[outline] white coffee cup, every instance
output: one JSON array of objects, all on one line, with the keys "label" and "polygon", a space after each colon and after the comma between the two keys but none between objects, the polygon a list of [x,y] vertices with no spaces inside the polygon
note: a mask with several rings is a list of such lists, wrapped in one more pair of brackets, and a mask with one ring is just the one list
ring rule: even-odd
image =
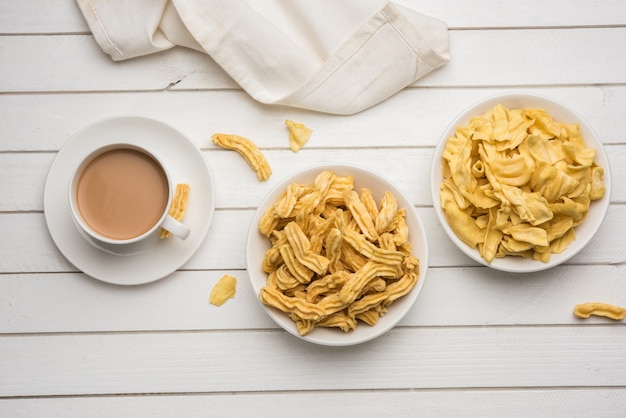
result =
[{"label": "white coffee cup", "polygon": [[91,244],[104,251],[118,255],[131,255],[142,251],[151,245],[158,244],[161,228],[165,229],[178,238],[184,240],[190,235],[190,229],[168,214],[173,198],[176,184],[163,159],[154,151],[138,145],[121,142],[104,146],[93,151],[82,160],[72,174],[69,186],[69,199],[72,217],[79,231]]}]

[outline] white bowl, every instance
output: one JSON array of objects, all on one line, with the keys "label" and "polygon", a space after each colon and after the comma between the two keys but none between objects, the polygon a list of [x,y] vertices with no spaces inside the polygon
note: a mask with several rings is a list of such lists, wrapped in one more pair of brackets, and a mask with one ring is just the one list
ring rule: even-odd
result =
[{"label": "white bowl", "polygon": [[362,343],[373,339],[383,334],[395,326],[412,307],[423,287],[428,266],[428,251],[425,231],[422,223],[413,205],[403,192],[386,179],[370,170],[350,165],[336,164],[319,164],[299,171],[282,180],[263,200],[252,219],[247,241],[247,266],[252,286],[257,296],[262,288],[267,282],[267,274],[261,268],[264,255],[271,245],[268,238],[259,232],[258,225],[267,208],[273,204],[290,183],[312,184],[316,176],[324,170],[330,170],[340,176],[353,176],[356,191],[361,187],[368,187],[378,202],[386,191],[391,191],[396,199],[399,207],[406,209],[406,220],[409,230],[409,239],[413,247],[412,254],[419,259],[419,281],[409,293],[393,302],[388,311],[373,327],[360,322],[355,329],[346,333],[336,328],[316,328],[306,336],[300,335],[294,322],[284,313],[261,303],[262,307],[275,322],[294,336],[313,343],[330,346],[344,346]]},{"label": "white bowl", "polygon": [[[532,94],[504,94],[491,97],[474,104],[459,115],[448,127],[442,136],[436,149],[431,169],[431,190],[435,211],[442,226],[447,234],[460,250],[474,260],[489,267],[506,272],[523,273],[534,272],[548,269],[565,262],[582,250],[599,229],[609,207],[611,188],[611,177],[608,159],[600,140],[589,124],[570,108],[552,99]],[[468,125],[472,117],[479,116],[499,103],[510,109],[523,108],[538,108],[543,109],[557,122],[579,125],[581,134],[587,147],[593,148],[597,151],[595,162],[604,169],[604,182],[606,189],[604,196],[599,200],[591,202],[590,208],[585,220],[575,228],[576,240],[570,244],[568,248],[559,254],[551,254],[549,261],[545,262],[513,256],[493,259],[491,263],[482,258],[477,249],[472,248],[460,240],[449,226],[441,206],[439,192],[442,179],[442,152],[449,137],[454,136],[456,127]]]}]

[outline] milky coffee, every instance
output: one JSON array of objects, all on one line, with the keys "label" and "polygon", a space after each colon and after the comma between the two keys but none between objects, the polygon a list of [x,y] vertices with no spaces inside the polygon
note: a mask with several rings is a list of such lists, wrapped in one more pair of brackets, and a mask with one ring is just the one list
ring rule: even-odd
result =
[{"label": "milky coffee", "polygon": [[86,165],[79,178],[76,189],[76,199],[78,210],[84,221],[96,232],[105,237],[121,240],[130,239],[141,235],[149,230],[157,223],[164,213],[168,200],[169,189],[167,177],[162,167],[150,156],[140,151],[126,148],[108,150],[99,155]]}]

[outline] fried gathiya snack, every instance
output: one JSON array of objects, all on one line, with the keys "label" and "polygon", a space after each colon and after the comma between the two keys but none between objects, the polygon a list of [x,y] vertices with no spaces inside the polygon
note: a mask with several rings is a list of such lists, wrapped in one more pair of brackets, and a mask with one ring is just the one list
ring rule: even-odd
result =
[{"label": "fried gathiya snack", "polygon": [[591,315],[604,316],[616,320],[623,320],[626,316],[626,309],[618,306],[612,305],[605,303],[595,302],[588,303],[580,304],[576,305],[574,311],[575,316],[582,318],[587,318]]},{"label": "fried gathiya snack", "polygon": [[[175,194],[172,200],[171,206],[168,214],[178,221],[182,221],[186,212],[188,197],[189,197],[190,187],[188,184],[182,183],[176,185]],[[161,228],[160,239],[165,239],[170,237],[171,233],[165,229]]]},{"label": "fried gathiya snack", "polygon": [[268,180],[272,173],[272,171],[266,158],[254,142],[244,137],[232,134],[222,134],[218,133],[211,136],[213,143],[224,148],[234,150],[244,157],[245,160],[256,173],[259,181],[264,181]]},{"label": "fried gathiya snack", "polygon": [[291,120],[286,120],[285,123],[288,129],[289,133],[289,139],[290,149],[294,152],[299,151],[308,141],[313,131],[308,127],[303,124],[295,122]]},{"label": "fried gathiya snack", "polygon": [[267,284],[260,291],[259,298],[265,304],[288,314],[301,335],[306,335],[318,327],[332,327],[348,332],[356,328],[359,321],[374,326],[393,301],[407,294],[419,281],[419,260],[411,255],[406,222],[406,209],[399,208],[393,194],[386,192],[378,205],[369,189],[363,188],[357,194],[352,177],[340,177],[329,171],[323,171],[310,185],[292,184],[265,213],[259,224],[259,231],[271,241],[272,247],[266,252],[262,267],[268,275]]},{"label": "fried gathiya snack", "polygon": [[209,300],[210,303],[216,306],[220,306],[224,304],[227,300],[234,297],[236,293],[236,278],[232,276],[228,275],[223,275],[214,286],[212,289]]},{"label": "fried gathiya snack", "polygon": [[554,121],[545,111],[536,109],[509,109],[500,104],[473,119],[468,126],[457,127],[454,136],[448,139],[443,152],[443,180],[440,186],[441,205],[451,228],[460,239],[472,248],[477,248],[487,262],[493,261],[494,257],[519,256],[548,262],[551,253],[563,252],[575,238],[574,227],[584,221],[591,201],[602,198],[606,189],[603,182],[604,170],[594,162],[596,150],[586,147],[580,133],[578,125],[565,124]]}]

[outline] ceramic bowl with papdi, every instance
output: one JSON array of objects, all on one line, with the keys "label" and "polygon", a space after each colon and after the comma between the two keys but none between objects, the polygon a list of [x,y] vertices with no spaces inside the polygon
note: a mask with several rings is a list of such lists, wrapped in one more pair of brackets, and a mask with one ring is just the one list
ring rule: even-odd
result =
[{"label": "ceramic bowl with papdi", "polygon": [[[486,266],[506,272],[523,273],[545,270],[563,263],[578,254],[589,242],[600,228],[609,206],[611,189],[611,176],[607,157],[600,140],[589,124],[568,106],[546,97],[532,94],[505,94],[488,98],[472,105],[451,122],[443,134],[436,149],[431,169],[431,189],[435,212],[447,235],[460,250],[472,259]],[[585,147],[596,150],[594,163],[604,170],[603,180],[605,191],[601,198],[591,201],[588,211],[581,223],[574,227],[575,239],[560,253],[551,253],[548,260],[541,261],[534,258],[515,255],[507,255],[493,258],[490,263],[480,255],[479,246],[472,247],[462,240],[451,226],[442,207],[441,184],[444,179],[443,168],[443,153],[449,138],[456,136],[456,127],[467,127],[475,117],[479,117],[500,104],[509,110],[518,109],[543,109],[557,123],[578,125]],[[541,184],[541,177],[534,177],[531,188],[528,183],[517,186],[523,193],[537,193],[537,184]],[[556,167],[565,167],[571,173],[581,169],[571,162],[569,157],[565,157],[563,161],[551,162]],[[528,164],[534,168],[528,170],[529,174],[539,175],[539,158]],[[512,223],[520,223],[521,209],[510,218]],[[506,158],[519,156],[515,150],[502,155]],[[568,199],[559,199],[548,202],[552,204],[564,203]],[[498,156],[500,167],[507,167],[501,161],[509,161]],[[482,181],[480,171],[476,170],[474,177]],[[458,173],[462,171],[460,163],[454,163]],[[543,138],[545,144],[549,144],[554,139]],[[472,157],[470,163],[473,167],[476,157]],[[477,211],[472,217],[479,217],[481,211]],[[489,173],[486,169],[484,178],[489,179]],[[489,162],[480,168],[492,164]],[[511,158],[511,165],[516,160]],[[489,180],[490,184],[498,183]],[[485,225],[485,217],[481,225]],[[535,222],[541,217],[535,217]],[[557,157],[551,156],[552,161]],[[534,155],[539,155],[537,150]],[[556,223],[556,215],[553,215]]]},{"label": "ceramic bowl with papdi", "polygon": [[[331,346],[344,346],[362,343],[380,336],[394,327],[404,317],[414,304],[423,287],[428,266],[428,249],[424,227],[412,203],[399,188],[382,176],[371,170],[351,165],[330,164],[318,164],[294,173],[284,179],[265,197],[255,213],[249,231],[247,245],[247,266],[252,286],[259,302],[267,314],[280,326],[295,336],[316,344]],[[270,239],[259,231],[259,223],[268,209],[275,203],[291,184],[313,185],[315,178],[324,171],[329,171],[340,177],[352,176],[354,183],[354,191],[360,193],[361,188],[368,188],[378,206],[385,192],[389,191],[396,198],[398,208],[406,209],[406,225],[408,229],[408,240],[412,245],[411,255],[419,260],[418,279],[407,294],[393,301],[388,307],[388,311],[372,326],[358,320],[355,328],[346,332],[334,327],[316,327],[309,334],[301,335],[295,323],[288,314],[274,307],[270,307],[260,301],[259,294],[268,281],[268,274],[261,268],[266,253],[272,246]],[[313,280],[321,279],[325,275],[316,273]],[[376,293],[376,289],[369,292]]]}]

